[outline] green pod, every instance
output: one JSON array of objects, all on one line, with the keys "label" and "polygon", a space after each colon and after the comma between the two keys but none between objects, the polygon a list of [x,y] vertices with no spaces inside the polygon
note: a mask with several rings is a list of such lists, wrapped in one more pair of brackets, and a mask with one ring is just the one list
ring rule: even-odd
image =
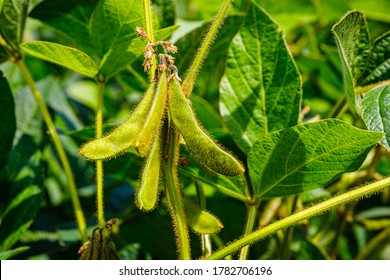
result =
[{"label": "green pod", "polygon": [[154,97],[155,89],[155,83],[152,83],[146,91],[141,101],[127,119],[120,125],[104,136],[88,142],[81,147],[78,154],[90,160],[102,160],[111,158],[126,151],[129,147],[134,146],[138,133],[142,128],[147,117]]},{"label": "green pod", "polygon": [[182,90],[180,83],[176,79],[172,79],[169,85],[169,110],[172,121],[181,134],[192,157],[207,170],[211,170],[218,173],[229,176],[234,176],[239,175],[245,172],[244,166],[232,155],[219,146],[204,130],[199,124],[197,119]]},{"label": "green pod", "polygon": [[161,127],[166,109],[167,97],[168,93],[167,84],[167,76],[166,72],[162,72],[159,79],[156,89],[154,98],[150,108],[149,113],[146,119],[142,128],[139,133],[135,143],[135,147],[141,157],[144,157],[148,154],[154,139],[158,133]]},{"label": "green pod", "polygon": [[154,208],[157,203],[158,199],[158,190],[161,168],[161,154],[162,146],[160,134],[158,134],[153,144],[149,154],[147,158],[145,166],[142,175],[140,186],[137,192],[136,197],[136,203],[139,209],[146,211],[150,211]]},{"label": "green pod", "polygon": [[203,210],[191,201],[188,199],[184,199],[184,205],[188,224],[192,230],[196,233],[201,234],[217,234],[223,228],[223,224],[217,217],[207,211]]}]

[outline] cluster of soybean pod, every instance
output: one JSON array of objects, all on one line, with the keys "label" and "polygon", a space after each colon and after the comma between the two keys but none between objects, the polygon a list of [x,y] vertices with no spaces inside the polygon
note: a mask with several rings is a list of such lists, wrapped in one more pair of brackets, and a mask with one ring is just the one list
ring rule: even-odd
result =
[{"label": "cluster of soybean pod", "polygon": [[[79,154],[90,160],[105,160],[115,157],[128,151],[132,147],[140,157],[146,157],[145,165],[142,172],[140,184],[137,190],[136,203],[141,210],[148,211],[154,209],[158,201],[160,177],[164,176],[162,171],[164,163],[167,159],[167,145],[171,144],[168,138],[169,131],[173,124],[174,130],[180,133],[181,137],[180,143],[185,145],[191,156],[206,170],[230,176],[235,176],[244,173],[245,169],[241,162],[212,139],[199,123],[194,113],[190,102],[182,89],[177,69],[174,64],[174,58],[167,53],[174,53],[178,50],[172,43],[163,41],[152,43],[141,28],[137,28],[138,35],[149,39],[144,54],[145,59],[144,68],[148,71],[153,63],[153,55],[158,61],[154,78],[146,90],[142,99],[124,122],[102,137],[88,142],[81,147]],[[159,52],[158,46],[162,46],[163,52]]]}]

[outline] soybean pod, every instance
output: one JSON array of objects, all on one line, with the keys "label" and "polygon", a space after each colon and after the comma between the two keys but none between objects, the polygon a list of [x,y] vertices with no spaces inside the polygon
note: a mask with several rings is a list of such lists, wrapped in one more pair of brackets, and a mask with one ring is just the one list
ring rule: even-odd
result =
[{"label": "soybean pod", "polygon": [[144,124],[144,121],[148,115],[155,92],[155,83],[153,82],[146,91],[143,98],[130,115],[122,124],[112,130],[111,132],[104,136],[91,141],[83,145],[78,154],[90,160],[102,160],[111,158],[123,152],[130,147],[133,146],[137,136]]},{"label": "soybean pod", "polygon": [[160,134],[158,134],[153,144],[149,154],[147,158],[145,166],[143,171],[139,190],[137,192],[136,199],[136,203],[139,209],[145,211],[149,211],[153,209],[157,203],[158,199],[158,192],[159,180],[161,169],[161,153],[162,147],[161,138]]},{"label": "soybean pod", "polygon": [[149,113],[147,117],[144,122],[144,124],[138,135],[136,139],[135,147],[141,157],[147,156],[153,141],[158,133],[161,127],[166,109],[167,93],[167,76],[166,72],[162,72],[159,79],[156,89],[154,98],[150,108]]},{"label": "soybean pod", "polygon": [[179,81],[173,78],[170,82],[169,87],[169,110],[171,118],[175,126],[179,131],[185,141],[187,150],[190,152],[192,157],[201,165],[207,169],[224,175],[235,176],[244,173],[245,169],[243,165],[232,155],[217,144],[204,130],[199,124],[197,119],[183,92]]}]

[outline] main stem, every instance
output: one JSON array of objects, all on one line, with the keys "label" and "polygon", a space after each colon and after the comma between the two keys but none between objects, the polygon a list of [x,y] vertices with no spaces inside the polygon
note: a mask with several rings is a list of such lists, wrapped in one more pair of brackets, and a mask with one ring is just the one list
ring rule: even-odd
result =
[{"label": "main stem", "polygon": [[164,176],[167,202],[173,222],[180,259],[187,260],[191,259],[190,246],[190,240],[184,208],[181,194],[181,190],[177,175],[177,166],[179,147],[179,135],[172,126],[168,126],[167,140],[164,165]]},{"label": "main stem", "polygon": [[[246,224],[245,228],[244,235],[246,235],[252,232],[256,219],[258,205],[256,202],[255,204],[251,204],[247,206],[247,217]],[[246,260],[248,256],[250,245],[249,245],[242,247],[241,250],[239,257],[239,260]]]},{"label": "main stem", "polygon": [[364,197],[370,195],[377,193],[390,186],[390,177],[359,188],[352,190],[311,207],[290,216],[245,236],[229,244],[229,245],[214,253],[209,257],[204,259],[221,259],[247,245],[262,239],[274,233],[279,230],[292,225],[305,219],[310,218],[324,212]]},{"label": "main stem", "polygon": [[203,63],[206,58],[219,30],[220,29],[227,14],[227,12],[233,0],[225,0],[222,5],[214,19],[202,43],[202,44],[198,50],[195,58],[187,73],[184,81],[182,87],[186,97],[189,97],[192,91],[195,81],[196,77],[201,69]]},{"label": "main stem", "polygon": [[[153,26],[152,15],[151,0],[143,0],[145,23],[146,32],[149,38],[152,43],[154,42],[154,35]],[[151,67],[149,71],[149,77],[151,81],[153,79],[156,67],[156,60],[155,56],[152,56],[152,60]]]},{"label": "main stem", "polygon": [[[104,208],[104,203],[103,199],[104,195],[103,186],[103,160],[96,160],[96,173],[97,195],[97,213],[98,223],[99,227],[105,227]],[[96,138],[99,138],[103,136],[103,101],[105,82],[100,82],[99,80],[98,85],[98,100],[96,112],[96,118],[95,122],[96,130]]]},{"label": "main stem", "polygon": [[63,166],[64,170],[67,180],[70,194],[74,209],[79,231],[83,242],[87,240],[86,224],[84,215],[82,210],[77,191],[72,170],[66,154],[56,129],[47,107],[41,96],[29,71],[21,58],[15,62],[20,69],[22,74],[26,81],[34,97],[42,115],[51,136],[55,147],[58,153],[59,158]]}]

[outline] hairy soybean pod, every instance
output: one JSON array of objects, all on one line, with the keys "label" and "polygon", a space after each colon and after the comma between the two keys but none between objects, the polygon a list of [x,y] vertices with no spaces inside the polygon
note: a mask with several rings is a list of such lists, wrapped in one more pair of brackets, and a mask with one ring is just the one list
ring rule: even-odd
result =
[{"label": "hairy soybean pod", "polygon": [[160,134],[158,134],[152,146],[149,154],[147,158],[146,163],[142,175],[140,187],[137,193],[136,201],[138,208],[144,211],[148,211],[152,210],[155,206],[157,202],[158,198],[158,190],[161,161],[161,154],[162,146]]},{"label": "hairy soybean pod", "polygon": [[224,175],[233,176],[242,174],[245,170],[244,166],[233,156],[218,145],[203,129],[199,124],[181,88],[179,81],[172,79],[169,86],[169,109],[170,115],[175,126],[179,131],[184,139],[187,149],[198,162],[207,169],[211,170]]},{"label": "hairy soybean pod", "polygon": [[128,118],[120,125],[112,130],[111,132],[104,136],[91,141],[83,145],[78,154],[90,160],[102,160],[110,158],[119,154],[135,144],[134,142],[140,130],[144,126],[144,121],[148,115],[151,104],[154,97],[155,89],[155,83],[152,83],[146,91],[143,98]]},{"label": "hairy soybean pod", "polygon": [[136,140],[135,147],[139,153],[142,158],[147,155],[153,142],[161,127],[165,113],[168,89],[167,88],[167,76],[166,72],[162,72],[157,86],[155,95],[147,117],[144,123],[143,127],[140,131]]}]

